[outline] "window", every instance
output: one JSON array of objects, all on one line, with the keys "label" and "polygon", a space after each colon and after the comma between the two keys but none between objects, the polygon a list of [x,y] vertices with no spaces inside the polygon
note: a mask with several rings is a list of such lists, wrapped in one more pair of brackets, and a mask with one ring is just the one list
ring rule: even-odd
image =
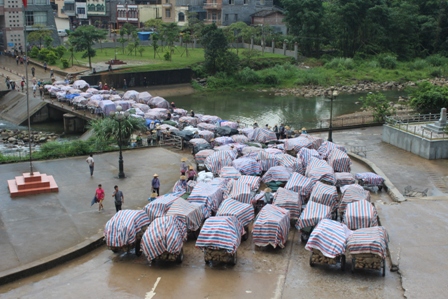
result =
[{"label": "window", "polygon": [[185,20],[185,14],[183,12],[179,12],[178,17],[178,22],[184,22]]},{"label": "window", "polygon": [[234,5],[234,0],[228,0],[229,5]]},{"label": "window", "polygon": [[235,14],[234,18],[235,22],[238,21],[238,14]]},{"label": "window", "polygon": [[33,26],[34,24],[34,17],[33,12],[26,11],[25,14],[26,22],[26,26]]},{"label": "window", "polygon": [[38,24],[46,25],[47,23],[47,13],[45,12],[41,12],[35,11],[33,12],[28,11],[24,12],[27,14],[25,15],[26,21],[26,26],[32,26]]},{"label": "window", "polygon": [[171,9],[166,9],[166,13],[165,17],[167,18],[171,18]]},{"label": "window", "polygon": [[248,4],[248,0],[243,0],[243,4],[246,5]]},{"label": "window", "polygon": [[228,14],[225,14],[225,19],[223,20],[228,21]]},{"label": "window", "polygon": [[85,8],[84,7],[81,7],[77,8],[77,14],[85,14],[86,12],[85,13]]}]

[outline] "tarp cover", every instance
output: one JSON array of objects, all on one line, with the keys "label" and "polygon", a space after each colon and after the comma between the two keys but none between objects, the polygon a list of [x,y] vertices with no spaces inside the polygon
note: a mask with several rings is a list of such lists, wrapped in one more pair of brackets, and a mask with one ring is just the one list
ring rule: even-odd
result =
[{"label": "tarp cover", "polygon": [[249,139],[250,140],[263,143],[267,143],[273,141],[277,141],[277,139],[276,134],[272,131],[267,129],[261,128],[257,128],[247,134]]},{"label": "tarp cover", "polygon": [[205,163],[206,168],[210,171],[215,174],[219,173],[222,167],[227,166],[232,166],[233,157],[227,152],[225,151],[217,151],[211,155],[206,158]]},{"label": "tarp cover", "polygon": [[280,187],[277,191],[274,196],[274,205],[277,206],[281,207],[289,211],[290,211],[290,218],[293,219],[298,219],[300,215],[302,207],[302,201],[298,193]]},{"label": "tarp cover", "polygon": [[152,97],[147,104],[152,108],[161,108],[170,109],[171,107],[170,103],[163,98],[158,96],[154,97]]},{"label": "tarp cover", "polygon": [[316,183],[316,181],[306,177],[298,173],[292,173],[291,177],[290,178],[287,182],[285,186],[285,189],[291,190],[295,192],[299,193],[303,200],[307,200],[312,192],[313,188]]},{"label": "tarp cover", "polygon": [[354,231],[352,235],[348,238],[346,248],[352,255],[361,254],[375,254],[381,256],[383,259],[386,258],[387,252],[387,245],[389,241],[389,238],[385,228],[381,226],[376,226],[378,227],[365,228]]},{"label": "tarp cover", "polygon": [[107,222],[105,226],[104,233],[105,239],[107,246],[114,247],[121,247],[130,244],[134,243],[136,240],[136,236],[143,226],[150,224],[150,220],[147,215],[143,210],[120,210]]},{"label": "tarp cover", "polygon": [[244,181],[235,180],[231,180],[229,183],[228,187],[229,189],[228,193],[228,197],[232,198],[238,201],[243,203],[250,204],[254,196],[255,192],[252,191],[250,185],[245,183]]},{"label": "tarp cover", "polygon": [[326,141],[322,143],[322,144],[317,150],[322,158],[326,160],[333,149],[338,149],[346,153],[347,151],[344,146],[338,145],[334,143],[329,141]]},{"label": "tarp cover", "polygon": [[244,229],[242,225],[235,216],[216,216],[206,220],[203,226],[196,242],[196,247],[203,249],[207,248],[214,249],[223,249],[232,255],[236,252],[241,242],[241,236]]},{"label": "tarp cover", "polygon": [[289,168],[284,167],[286,166],[276,166],[272,167],[263,175],[262,180],[265,183],[273,181],[283,181],[285,182],[289,180],[292,174],[292,170]]},{"label": "tarp cover", "polygon": [[336,179],[335,177],[333,168],[329,165],[328,165],[326,161],[317,159],[312,157],[309,164],[306,169],[305,175],[309,178],[327,183],[331,185],[335,185],[336,183]]},{"label": "tarp cover", "polygon": [[209,211],[217,212],[219,206],[223,199],[223,191],[218,186],[214,186],[205,182],[198,182],[195,186],[188,198],[188,201],[193,202],[197,202],[205,205]]},{"label": "tarp cover", "polygon": [[300,173],[300,174],[304,175],[305,173],[305,169],[302,164],[301,160],[288,154],[279,154],[275,155],[275,157],[278,162],[280,166],[284,166],[289,168],[294,172]]},{"label": "tarp cover", "polygon": [[383,184],[384,183],[384,179],[380,176],[374,173],[370,172],[366,172],[362,173],[358,173],[355,175],[355,179],[364,181],[364,183],[371,185],[379,186]]},{"label": "tarp cover", "polygon": [[312,249],[318,250],[325,256],[329,258],[334,258],[341,255],[345,253],[347,239],[352,232],[348,229],[346,225],[339,222],[327,219],[323,219],[315,228],[312,232],[305,247],[306,250],[312,251]]},{"label": "tarp cover", "polygon": [[193,204],[183,198],[179,198],[175,200],[166,214],[166,216],[177,216],[181,218],[186,223],[187,230],[194,231],[198,230],[204,220],[204,216],[201,207],[198,205]]},{"label": "tarp cover", "polygon": [[250,222],[254,219],[254,209],[252,204],[246,204],[230,198],[223,201],[220,206],[217,212],[216,216],[235,216],[239,220],[243,227],[248,226]]},{"label": "tarp cover", "polygon": [[290,227],[290,213],[288,210],[269,204],[268,204],[262,208],[255,221],[253,227],[253,243],[257,246],[264,247],[270,245],[275,248],[278,246],[281,248],[284,248],[287,240]]},{"label": "tarp cover", "polygon": [[144,209],[150,220],[151,221],[159,217],[164,216],[171,206],[175,200],[176,200],[182,196],[185,192],[181,191],[183,192],[178,192],[168,193],[164,195],[157,197],[156,199],[145,206]]},{"label": "tarp cover", "polygon": [[215,151],[211,149],[205,149],[200,151],[195,154],[195,159],[198,164],[202,164],[204,163],[206,158],[214,153]]},{"label": "tarp cover", "polygon": [[345,207],[346,209],[347,204],[354,202],[354,201],[365,200],[370,202],[370,192],[366,191],[362,186],[353,184],[354,185],[349,185],[349,187],[343,192],[341,201],[339,205],[338,210],[341,214],[345,212]]},{"label": "tarp cover", "polygon": [[136,101],[137,100],[140,93],[138,91],[132,90],[128,90],[124,93],[123,98],[125,100],[132,100]]},{"label": "tarp cover", "polygon": [[356,183],[356,181],[354,177],[351,173],[347,172],[336,172],[335,174],[336,182],[336,186],[340,186],[354,184]]},{"label": "tarp cover", "polygon": [[261,174],[262,170],[260,163],[255,160],[256,159],[246,158],[240,158],[233,160],[232,165],[243,174],[246,175],[257,175]]},{"label": "tarp cover", "polygon": [[310,196],[310,201],[326,205],[330,207],[331,207],[332,211],[337,207],[339,201],[339,197],[335,186],[330,186],[326,184],[320,183],[322,182],[317,182],[313,188],[313,189]]},{"label": "tarp cover", "polygon": [[318,203],[311,201],[309,201],[304,209],[295,225],[298,230],[309,227],[313,227],[317,225],[322,219],[331,219],[331,207]]},{"label": "tarp cover", "polygon": [[338,149],[333,149],[330,153],[327,160],[329,165],[333,168],[335,172],[348,172],[348,174],[351,170],[351,164],[352,164],[349,156],[344,152]]},{"label": "tarp cover", "polygon": [[369,202],[365,200],[358,200],[360,201],[355,201],[351,203],[347,204],[343,218],[343,223],[345,223],[350,229],[355,230],[362,228],[366,228],[376,226],[378,226],[378,217],[377,212],[374,206]]},{"label": "tarp cover", "polygon": [[238,179],[240,176],[241,178],[241,173],[235,168],[231,166],[224,166],[226,167],[222,167],[219,174],[220,177],[225,178]]}]

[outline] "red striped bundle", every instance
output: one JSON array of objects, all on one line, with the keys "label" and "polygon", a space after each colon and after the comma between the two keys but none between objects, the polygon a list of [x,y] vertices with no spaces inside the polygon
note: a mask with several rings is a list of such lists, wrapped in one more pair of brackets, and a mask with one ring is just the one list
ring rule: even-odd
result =
[{"label": "red striped bundle", "polygon": [[236,200],[230,198],[223,201],[220,206],[217,212],[216,216],[235,216],[239,221],[243,227],[247,227],[254,218],[254,209],[252,204],[248,204],[240,202]]},{"label": "red striped bundle", "polygon": [[250,136],[248,135],[251,134],[254,130],[255,129],[251,128],[247,127],[249,128],[245,128],[239,129],[239,131],[240,133],[246,136]]},{"label": "red striped bundle", "polygon": [[251,191],[251,186],[242,181],[236,180],[234,180],[229,182],[229,190],[228,197],[236,200],[243,203],[250,204],[252,201],[254,193]]},{"label": "red striped bundle", "polygon": [[172,193],[168,193],[164,195],[158,197],[153,201],[146,205],[144,209],[149,218],[151,222],[155,220],[155,219],[159,217],[164,216],[171,206],[173,202],[184,194],[186,192],[174,192]]},{"label": "red striped bundle", "polygon": [[171,206],[166,215],[167,216],[177,216],[183,219],[183,222],[186,224],[187,230],[194,231],[198,230],[201,225],[203,220],[204,220],[204,216],[201,208],[199,205],[195,205],[182,198],[178,198]]},{"label": "red striped bundle", "polygon": [[242,182],[249,185],[252,191],[256,191],[259,189],[261,181],[261,178],[257,176],[251,176],[243,175],[237,180],[240,182]]},{"label": "red striped bundle", "polygon": [[300,136],[310,141],[311,143],[311,147],[308,147],[308,148],[317,150],[323,143],[325,141],[322,138],[307,134],[303,134]]},{"label": "red striped bundle", "polygon": [[369,202],[365,200],[358,200],[360,201],[355,201],[351,203],[347,204],[343,218],[343,221],[350,229],[355,230],[362,228],[366,228],[371,227],[378,226],[378,217],[377,212],[373,205]]},{"label": "red striped bundle", "polygon": [[234,179],[238,179],[241,175],[241,173],[235,168],[231,166],[226,166],[222,168],[221,169],[219,175],[220,177],[225,178]]},{"label": "red striped bundle", "polygon": [[355,184],[356,182],[354,177],[351,173],[347,172],[336,172],[335,174],[336,182],[336,186],[340,187],[341,186]]},{"label": "red striped bundle", "polygon": [[234,141],[231,137],[223,136],[219,137],[216,137],[215,139],[215,143],[217,146],[229,144],[233,143]]},{"label": "red striped bundle", "polygon": [[206,130],[200,130],[202,131],[198,131],[199,136],[204,139],[208,142],[210,142],[214,137],[214,133],[210,131]]},{"label": "red striped bundle", "polygon": [[219,124],[222,126],[227,126],[233,129],[238,129],[239,125],[237,122],[227,121],[223,121]]},{"label": "red striped bundle", "polygon": [[214,133],[216,126],[216,125],[203,122],[197,124],[197,128],[202,131],[205,130],[210,131]]},{"label": "red striped bundle", "polygon": [[342,199],[339,205],[338,210],[340,214],[344,214],[347,205],[353,202],[361,200],[365,200],[370,202],[370,192],[366,191],[360,186],[356,184],[352,184],[354,185],[349,185],[347,189],[343,192]]},{"label": "red striped bundle", "polygon": [[218,174],[221,168],[225,166],[232,166],[233,157],[227,152],[225,151],[217,151],[211,155],[206,158],[205,163],[206,168],[210,171],[215,174]]},{"label": "red striped bundle", "polygon": [[232,135],[231,137],[234,142],[237,143],[245,143],[249,142],[249,138],[248,140],[247,136],[243,135]]},{"label": "red striped bundle", "polygon": [[381,256],[383,259],[386,258],[387,252],[387,243],[389,242],[389,238],[387,233],[384,227],[380,226],[375,226],[377,227],[365,228],[354,231],[352,235],[348,238],[347,243],[347,249],[352,255],[361,254],[375,254]]},{"label": "red striped bundle", "polygon": [[187,193],[191,193],[197,183],[197,181],[191,180],[189,181],[187,181],[187,185],[186,190]]},{"label": "red striped bundle", "polygon": [[322,144],[317,150],[322,158],[326,160],[333,149],[338,149],[346,153],[347,153],[347,151],[344,146],[338,145],[334,143],[329,141],[326,141],[322,143]]},{"label": "red striped bundle", "polygon": [[312,144],[312,142],[306,138],[305,138],[302,136],[298,137],[289,139],[285,139],[284,142],[285,150],[288,151],[294,150],[295,152],[299,152],[301,148],[311,148]]},{"label": "red striped bundle", "polygon": [[194,117],[187,116],[183,116],[179,118],[179,122],[185,124],[190,125],[196,127],[198,123],[198,119]]},{"label": "red striped bundle", "polygon": [[313,179],[314,180],[323,182],[327,183],[331,185],[335,185],[336,183],[336,179],[335,177],[333,168],[329,165],[328,165],[326,161],[317,159],[317,158],[312,157],[310,160],[309,164],[306,169],[305,175],[309,178]]},{"label": "red striped bundle", "polygon": [[226,250],[229,254],[234,254],[237,250],[241,242],[241,236],[244,231],[243,227],[236,217],[232,216],[215,216],[206,220],[203,226],[196,242],[196,247],[202,249],[208,248],[213,249],[221,249]]},{"label": "red striped bundle", "polygon": [[248,133],[248,136],[249,140],[258,142],[263,143],[267,143],[273,141],[277,141],[277,137],[275,133],[272,131],[267,129],[261,128],[257,128],[252,131]]},{"label": "red striped bundle", "polygon": [[178,180],[173,187],[173,192],[186,192],[187,183],[184,179],[184,181]]},{"label": "red striped bundle", "polygon": [[348,231],[347,226],[339,222],[327,219],[322,219],[312,232],[304,249],[311,251],[314,249],[318,250],[325,256],[329,258],[334,258],[344,254],[346,249],[346,241],[348,236],[347,233]]},{"label": "red striped bundle", "polygon": [[259,162],[253,159],[249,158],[240,158],[233,160],[232,165],[234,167],[242,173],[240,174],[247,175],[257,175],[261,174],[262,170],[261,166]]},{"label": "red striped bundle", "polygon": [[265,192],[263,191],[258,192],[260,193],[255,194],[253,199],[252,200],[253,202],[260,201],[264,201],[265,196]]},{"label": "red striped bundle", "polygon": [[136,240],[136,236],[143,226],[150,224],[150,220],[146,214],[143,210],[120,210],[107,222],[105,226],[104,233],[105,239],[107,246],[112,247],[120,247],[134,243]]},{"label": "red striped bundle", "polygon": [[[263,150],[270,154],[279,155],[277,154],[281,154],[285,153],[281,149],[272,147],[272,145],[269,145],[269,147]],[[277,146],[276,144],[275,146]]]},{"label": "red striped bundle", "polygon": [[310,197],[310,201],[311,201],[329,206],[332,210],[336,209],[339,203],[339,198],[336,187],[335,186],[331,186],[318,182],[317,182],[314,187],[311,193]]},{"label": "red striped bundle", "polygon": [[364,189],[361,185],[355,183],[355,184],[348,185],[344,185],[340,187],[340,191],[343,196],[345,192],[350,188],[356,188],[361,190],[365,190]]},{"label": "red striped bundle", "polygon": [[141,246],[144,253],[149,261],[151,261],[166,252],[173,254],[179,254],[183,246],[183,241],[186,240],[187,234],[186,226],[181,220],[174,216],[164,216],[154,220],[148,228],[143,236]]},{"label": "red striped bundle", "polygon": [[358,180],[362,180],[367,184],[378,186],[382,185],[384,183],[384,179],[380,176],[374,173],[370,172],[366,172],[362,173],[358,173],[354,176]]},{"label": "red striped bundle", "polygon": [[302,162],[303,167],[306,168],[308,165],[312,157],[319,159],[322,159],[320,155],[315,149],[301,148],[298,152],[297,156]]},{"label": "red striped bundle", "polygon": [[188,142],[194,146],[201,144],[210,144],[207,142],[208,141],[202,138],[194,138],[192,139]]},{"label": "red striped bundle", "polygon": [[290,211],[290,218],[293,219],[298,219],[300,215],[302,206],[302,201],[298,193],[280,187],[277,191],[274,196],[274,205],[280,207],[281,207],[289,211]]},{"label": "red striped bundle", "polygon": [[295,226],[299,230],[308,227],[313,227],[317,225],[322,219],[331,219],[331,207],[318,203],[311,201],[309,201],[304,209],[301,214]]},{"label": "red striped bundle", "polygon": [[223,191],[218,186],[214,186],[204,182],[200,182],[196,184],[196,185],[188,198],[188,201],[193,202],[197,202],[205,205],[209,211],[216,212],[220,204],[223,199]]},{"label": "red striped bundle", "polygon": [[232,179],[217,177],[218,178],[213,178],[212,180],[208,182],[209,185],[214,186],[220,189],[225,194],[229,192],[228,187],[230,181],[234,181]]},{"label": "red striped bundle", "polygon": [[220,121],[221,121],[221,118],[217,116],[209,115],[197,115],[197,116],[200,120],[202,122],[206,123],[215,124]]},{"label": "red striped bundle", "polygon": [[294,157],[288,154],[279,154],[275,156],[280,166],[284,166],[289,168],[294,172],[300,173],[300,174],[304,175],[305,173],[305,169],[300,159]]},{"label": "red striped bundle", "polygon": [[281,248],[284,248],[287,240],[290,226],[290,213],[288,210],[269,204],[263,207],[257,217],[253,226],[253,241],[256,246],[260,246],[264,247],[270,245],[275,248],[278,246]]},{"label": "red striped bundle", "polygon": [[265,183],[275,181],[281,181],[285,182],[289,180],[292,174],[292,170],[283,166],[274,166],[269,169],[263,176],[261,180]]},{"label": "red striped bundle", "polygon": [[278,166],[280,165],[277,159],[276,160],[276,155],[272,154],[269,153],[263,150],[258,153],[256,160],[259,161],[263,171],[268,171],[271,167]]},{"label": "red striped bundle", "polygon": [[195,158],[196,162],[200,164],[204,163],[207,157],[213,154],[215,151],[211,149],[204,149],[206,150],[202,150],[196,153]]},{"label": "red striped bundle", "polygon": [[335,172],[348,172],[348,174],[351,170],[351,165],[352,163],[349,156],[344,152],[338,149],[333,149],[330,153],[327,160],[329,165],[333,168]]},{"label": "red striped bundle", "polygon": [[203,219],[206,219],[210,217],[211,215],[211,211],[209,211],[204,203],[194,202],[189,202],[194,206],[199,207],[200,211],[201,210],[203,217]]},{"label": "red striped bundle", "polygon": [[309,197],[316,183],[317,182],[304,176],[298,173],[292,173],[291,177],[290,178],[287,182],[285,186],[285,189],[291,190],[298,193],[301,197],[303,200],[307,200]]}]

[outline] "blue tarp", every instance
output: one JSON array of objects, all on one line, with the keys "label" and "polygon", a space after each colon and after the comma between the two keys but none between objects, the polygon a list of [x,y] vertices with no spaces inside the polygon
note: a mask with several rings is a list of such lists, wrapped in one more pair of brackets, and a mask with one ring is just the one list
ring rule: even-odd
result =
[{"label": "blue tarp", "polygon": [[140,40],[142,41],[149,40],[151,34],[153,34],[153,32],[139,32],[137,33]]}]

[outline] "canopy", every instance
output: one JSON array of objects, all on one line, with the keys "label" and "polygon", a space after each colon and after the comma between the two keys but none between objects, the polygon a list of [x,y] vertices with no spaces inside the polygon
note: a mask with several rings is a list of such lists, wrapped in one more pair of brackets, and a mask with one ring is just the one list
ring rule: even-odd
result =
[{"label": "canopy", "polygon": [[177,216],[181,218],[186,225],[187,229],[191,231],[195,231],[199,229],[202,224],[204,217],[201,207],[198,205],[193,204],[183,198],[179,198],[175,200],[166,214],[166,216]]},{"label": "canopy", "polygon": [[217,212],[216,216],[235,216],[239,221],[243,227],[247,227],[254,218],[254,209],[252,204],[248,204],[240,202],[236,200],[230,198],[223,201],[220,206]]},{"label": "canopy", "polygon": [[145,206],[144,209],[150,220],[151,221],[155,221],[153,220],[157,218],[165,215],[175,200],[176,200],[182,196],[185,192],[183,190],[182,192],[178,192],[168,193],[164,195],[157,197],[156,199]]},{"label": "canopy", "polygon": [[278,245],[280,248],[284,248],[287,240],[290,226],[290,212],[287,210],[280,207],[269,204],[263,207],[257,217],[253,226],[253,243],[257,246],[265,246],[270,245],[276,248]]},{"label": "canopy", "polygon": [[196,247],[203,249],[207,248],[214,249],[221,249],[226,250],[229,254],[234,254],[237,250],[241,242],[241,236],[244,231],[243,227],[236,217],[232,216],[215,216],[206,220],[203,226],[196,242]]},{"label": "canopy", "polygon": [[360,201],[355,201],[351,203],[347,204],[343,218],[343,222],[351,229],[354,230],[362,228],[366,228],[376,226],[378,226],[378,217],[377,212],[373,205],[369,202],[365,200],[358,200]]},{"label": "canopy", "polygon": [[135,242],[137,233],[145,226],[150,224],[150,220],[146,214],[143,210],[120,210],[107,222],[105,226],[104,233],[105,239],[107,246],[114,247],[121,247]]},{"label": "canopy", "polygon": [[323,219],[316,227],[312,232],[305,247],[306,250],[312,251],[312,249],[318,250],[325,256],[329,258],[334,258],[341,255],[345,254],[345,245],[347,239],[351,233],[347,226],[339,222],[327,219]]},{"label": "canopy", "polygon": [[302,201],[298,193],[280,187],[277,191],[274,196],[274,205],[277,206],[281,207],[289,211],[290,213],[290,218],[293,219],[298,219],[300,215],[302,207]]},{"label": "canopy", "polygon": [[387,245],[389,238],[385,228],[381,226],[376,226],[378,227],[364,228],[354,231],[352,235],[348,238],[346,248],[352,255],[361,254],[373,254],[381,256],[384,259],[387,255]]}]

